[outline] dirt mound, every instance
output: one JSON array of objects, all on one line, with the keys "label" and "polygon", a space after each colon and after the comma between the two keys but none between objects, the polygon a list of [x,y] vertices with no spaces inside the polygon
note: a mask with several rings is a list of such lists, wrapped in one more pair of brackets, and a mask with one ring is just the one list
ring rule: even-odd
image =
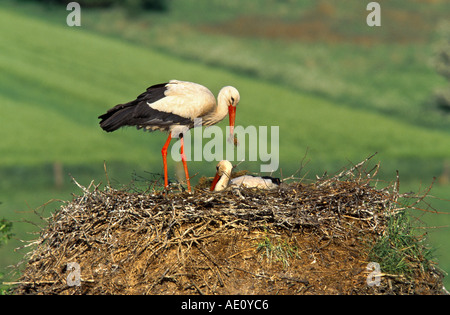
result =
[{"label": "dirt mound", "polygon": [[312,183],[295,182],[288,184],[284,183],[278,191],[263,191],[244,189],[213,193],[199,187],[194,193],[174,192],[133,193],[108,187],[102,190],[91,184],[88,188],[82,187],[84,193],[64,205],[48,219],[48,225],[41,233],[36,247],[29,255],[27,265],[13,293],[18,294],[438,294],[442,292],[442,275],[432,267],[426,271],[420,267],[407,275],[379,274],[368,268],[370,247],[380,236],[385,234],[389,218],[403,208],[398,202],[395,184],[383,189],[373,188],[373,175],[360,171],[361,164],[332,178],[320,179]]}]

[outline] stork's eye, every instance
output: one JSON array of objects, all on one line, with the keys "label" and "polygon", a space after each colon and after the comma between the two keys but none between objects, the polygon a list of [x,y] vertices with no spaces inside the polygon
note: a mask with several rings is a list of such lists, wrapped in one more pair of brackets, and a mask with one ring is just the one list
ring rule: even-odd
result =
[{"label": "stork's eye", "polygon": [[217,165],[216,168],[217,172],[219,169],[219,167]]},{"label": "stork's eye", "polygon": [[231,98],[232,103],[236,102],[235,101],[234,97],[231,97]]}]

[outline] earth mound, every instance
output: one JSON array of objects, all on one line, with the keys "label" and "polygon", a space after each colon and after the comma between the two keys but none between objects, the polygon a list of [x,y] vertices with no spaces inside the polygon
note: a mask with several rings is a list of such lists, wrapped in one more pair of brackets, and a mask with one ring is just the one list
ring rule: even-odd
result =
[{"label": "earth mound", "polygon": [[140,193],[106,187],[102,189],[92,184],[88,188],[81,186],[83,194],[64,204],[47,219],[48,224],[41,232],[34,250],[27,255],[27,266],[12,293],[19,294],[443,294],[442,273],[430,262],[414,256],[405,253],[402,259],[415,267],[405,274],[394,274],[384,271],[383,258],[374,261],[373,249],[378,240],[389,235],[389,221],[406,208],[399,201],[398,182],[381,189],[376,188],[374,177],[377,167],[368,172],[363,171],[363,162],[334,176],[307,183],[302,181],[284,182],[279,189],[270,191],[247,189],[237,189],[214,193],[198,185],[193,194],[181,191]]}]

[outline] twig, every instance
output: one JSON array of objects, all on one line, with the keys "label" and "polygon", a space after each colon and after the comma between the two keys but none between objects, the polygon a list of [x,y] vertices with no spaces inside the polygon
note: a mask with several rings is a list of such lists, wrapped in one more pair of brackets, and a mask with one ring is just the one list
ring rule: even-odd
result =
[{"label": "twig", "polygon": [[324,181],[318,185],[319,187],[327,184],[333,181],[339,180],[341,178],[345,176],[347,176],[351,174],[356,170],[366,163],[371,159],[378,153],[376,152],[365,159],[359,163],[355,165],[351,168],[347,170],[344,170],[338,174],[333,177],[329,179]]},{"label": "twig", "polygon": [[108,174],[106,165],[106,161],[104,161],[104,166],[103,164],[104,168],[105,176],[107,180],[107,186],[110,187],[111,187],[111,186]]}]

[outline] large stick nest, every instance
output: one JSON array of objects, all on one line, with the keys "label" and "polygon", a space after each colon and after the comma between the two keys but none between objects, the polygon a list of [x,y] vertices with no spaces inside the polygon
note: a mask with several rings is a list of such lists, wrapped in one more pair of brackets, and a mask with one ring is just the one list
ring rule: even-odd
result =
[{"label": "large stick nest", "polygon": [[[363,162],[331,178],[323,178],[311,183],[297,182],[283,183],[279,190],[267,191],[244,189],[213,193],[201,188],[190,194],[183,192],[154,192],[147,194],[114,189],[108,186],[102,189],[92,184],[87,188],[82,186],[83,194],[66,203],[47,220],[48,224],[41,232],[35,249],[31,252],[25,269],[14,290],[16,294],[322,294],[441,293],[441,278],[431,273],[422,275],[420,280],[392,275],[382,275],[380,284],[370,287],[366,281],[369,273],[366,269],[368,245],[385,232],[389,216],[402,209],[398,202],[399,196],[394,183],[386,188],[378,189],[374,187],[373,173],[362,172]],[[74,262],[81,268],[67,270]],[[79,286],[72,283],[78,275]]]}]

